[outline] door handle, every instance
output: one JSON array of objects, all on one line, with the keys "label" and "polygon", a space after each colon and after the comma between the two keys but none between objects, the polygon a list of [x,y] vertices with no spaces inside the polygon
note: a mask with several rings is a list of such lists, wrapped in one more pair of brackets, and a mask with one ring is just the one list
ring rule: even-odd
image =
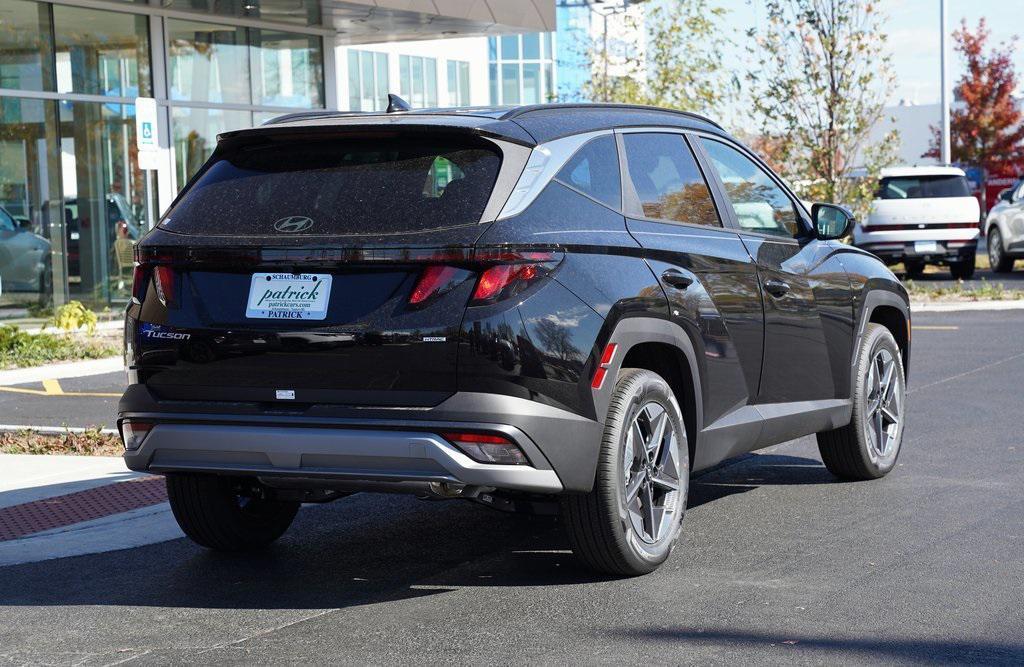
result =
[{"label": "door handle", "polygon": [[661,274],[662,280],[667,284],[678,289],[687,289],[694,281],[694,279],[675,269],[668,269]]},{"label": "door handle", "polygon": [[777,298],[785,295],[791,290],[790,285],[780,280],[771,279],[764,281],[764,288],[768,293]]}]

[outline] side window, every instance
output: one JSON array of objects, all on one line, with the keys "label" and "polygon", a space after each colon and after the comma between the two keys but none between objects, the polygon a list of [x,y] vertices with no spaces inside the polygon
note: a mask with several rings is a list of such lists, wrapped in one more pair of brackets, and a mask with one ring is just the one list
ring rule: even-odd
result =
[{"label": "side window", "polygon": [[740,152],[718,141],[702,139],[702,144],[722,180],[739,224],[743,230],[792,238],[799,234],[800,228],[797,214],[792,201],[782,189],[754,162]]},{"label": "side window", "polygon": [[556,176],[556,180],[574,188],[617,210],[621,207],[621,184],[617,151],[614,138],[609,134],[592,140],[580,148]]},{"label": "side window", "polygon": [[720,222],[708,187],[691,152],[682,135],[666,133],[627,133],[623,137],[629,174],[639,199],[645,217],[702,225],[720,226]]},{"label": "side window", "polygon": [[1019,200],[1024,199],[1024,182],[1022,182],[1017,188],[1013,195],[1012,200],[1014,202],[1021,201]]}]

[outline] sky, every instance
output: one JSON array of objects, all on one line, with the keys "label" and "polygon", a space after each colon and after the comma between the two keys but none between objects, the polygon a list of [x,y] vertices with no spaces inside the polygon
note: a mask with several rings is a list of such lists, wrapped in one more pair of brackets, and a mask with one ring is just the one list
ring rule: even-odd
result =
[{"label": "sky", "polygon": [[[889,103],[896,104],[902,100],[918,104],[938,103],[940,92],[939,35],[940,31],[939,0],[876,0],[876,4],[887,17],[885,24],[898,83]],[[1024,37],[1024,0],[948,0],[947,28],[951,34],[959,26],[962,18],[973,28],[981,17],[985,17],[992,34],[990,38],[991,44],[1010,40],[1015,36]],[[734,39],[741,43],[746,39],[744,33],[763,12],[758,10],[761,3],[756,0],[751,4],[746,0],[717,0],[717,4],[730,11],[726,21],[735,32]],[[962,65],[952,48],[952,38],[947,43],[950,50],[950,79],[954,84],[960,76]],[[1015,56],[1016,71],[1024,78],[1024,40],[1018,44]]]}]

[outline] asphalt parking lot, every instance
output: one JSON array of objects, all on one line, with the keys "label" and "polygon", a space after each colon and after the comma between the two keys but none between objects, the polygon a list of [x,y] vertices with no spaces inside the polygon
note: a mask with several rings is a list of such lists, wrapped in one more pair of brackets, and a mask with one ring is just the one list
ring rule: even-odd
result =
[{"label": "asphalt parking lot", "polygon": [[304,510],[283,540],[260,555],[232,556],[207,553],[183,538],[120,551],[0,568],[0,663],[324,663],[800,663],[1023,663],[1024,653],[1024,436],[1020,427],[1024,365],[1024,311],[918,314],[915,323],[907,434],[898,468],[882,481],[840,484],[822,467],[812,438],[797,440],[733,462],[694,480],[682,537],[672,558],[659,572],[638,579],[599,579],[576,566],[553,520],[505,515],[462,502],[427,502],[366,493]]}]

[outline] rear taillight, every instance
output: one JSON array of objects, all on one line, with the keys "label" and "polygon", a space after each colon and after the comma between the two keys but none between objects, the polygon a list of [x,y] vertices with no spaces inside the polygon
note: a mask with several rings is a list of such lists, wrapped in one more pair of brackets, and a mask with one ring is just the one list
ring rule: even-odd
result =
[{"label": "rear taillight", "polygon": [[528,253],[507,253],[501,257],[501,263],[490,266],[480,273],[473,295],[471,305],[483,305],[511,297],[521,292],[538,280],[550,274],[558,264],[558,258],[554,253],[544,252],[530,252]]},{"label": "rear taillight", "polygon": [[134,298],[140,302],[144,299],[146,286],[146,270],[141,264],[136,263],[133,270],[132,295]]},{"label": "rear taillight", "polygon": [[124,420],[121,425],[121,435],[124,446],[126,450],[134,450],[138,449],[154,425],[152,422],[133,420]]},{"label": "rear taillight", "polygon": [[470,272],[451,266],[431,265],[424,268],[409,298],[409,303],[413,305],[422,304],[437,295],[444,293],[470,276]]},{"label": "rear taillight", "polygon": [[156,294],[162,304],[166,306],[176,306],[175,289],[174,269],[168,266],[155,266],[153,269],[153,283],[156,288]]},{"label": "rear taillight", "polygon": [[469,432],[442,432],[442,436],[471,458],[482,463],[518,465],[528,465],[529,461],[521,449],[508,438],[502,435],[492,433],[488,434]]}]

